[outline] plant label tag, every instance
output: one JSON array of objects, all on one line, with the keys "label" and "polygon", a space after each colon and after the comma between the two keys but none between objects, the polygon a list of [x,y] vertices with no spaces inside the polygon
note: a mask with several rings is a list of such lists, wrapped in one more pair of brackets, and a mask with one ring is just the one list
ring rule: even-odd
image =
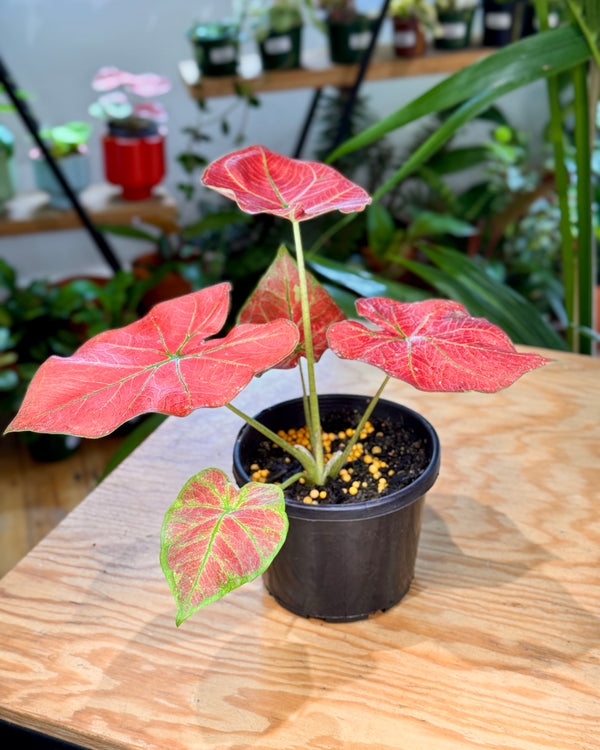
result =
[{"label": "plant label tag", "polygon": [[264,45],[265,52],[270,55],[287,54],[292,50],[292,41],[289,35],[280,36],[269,38],[265,40]]},{"label": "plant label tag", "polygon": [[506,30],[511,28],[512,22],[512,17],[510,13],[504,12],[488,12],[485,16],[485,27],[491,30]]},{"label": "plant label tag", "polygon": [[370,42],[372,34],[370,31],[363,31],[365,32],[354,33],[349,35],[348,41],[348,45],[351,50],[363,50],[367,48]]},{"label": "plant label tag", "polygon": [[402,31],[397,31],[394,36],[394,43],[396,47],[401,48],[411,48],[415,46],[417,42],[417,33],[413,30],[404,30]]},{"label": "plant label tag", "polygon": [[[560,22],[560,14],[556,12],[548,12],[548,25],[550,29],[556,28]],[[539,32],[540,28],[539,19],[535,15],[533,23],[535,30]]]},{"label": "plant label tag", "polygon": [[227,46],[217,47],[209,49],[209,58],[211,63],[217,65],[227,64],[235,60],[236,54],[236,48],[232,44]]},{"label": "plant label tag", "polygon": [[444,23],[441,25],[442,31],[442,37],[446,39],[460,39],[466,36],[467,26],[465,22],[460,21],[456,22]]}]

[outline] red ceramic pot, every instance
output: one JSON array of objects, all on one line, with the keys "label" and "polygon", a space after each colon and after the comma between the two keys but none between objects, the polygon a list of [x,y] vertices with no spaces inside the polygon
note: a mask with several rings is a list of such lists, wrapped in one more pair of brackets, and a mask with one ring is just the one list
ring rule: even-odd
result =
[{"label": "red ceramic pot", "polygon": [[394,29],[394,48],[396,56],[407,57],[412,57],[424,54],[426,45],[423,32],[418,22],[415,18],[405,17],[406,18],[393,17]]},{"label": "red ceramic pot", "polygon": [[143,200],[151,197],[153,187],[161,182],[165,174],[165,158],[164,151],[165,135],[161,132],[143,136],[133,136],[109,133],[103,137],[104,165],[106,178],[110,183],[122,186],[122,199],[132,201]]}]

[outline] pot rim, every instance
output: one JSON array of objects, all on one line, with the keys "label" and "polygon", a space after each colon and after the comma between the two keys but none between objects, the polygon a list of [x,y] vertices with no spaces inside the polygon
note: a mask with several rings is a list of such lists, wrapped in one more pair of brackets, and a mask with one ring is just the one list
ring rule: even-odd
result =
[{"label": "pot rim", "polygon": [[[286,512],[289,517],[323,521],[331,520],[340,521],[351,521],[357,518],[370,518],[388,514],[417,501],[432,487],[438,477],[441,457],[441,451],[439,437],[430,422],[417,412],[402,404],[388,399],[379,399],[374,411],[375,415],[383,408],[401,412],[412,420],[420,424],[431,444],[431,457],[427,467],[420,476],[407,486],[383,496],[362,502],[330,505],[309,505],[285,497]],[[340,398],[352,401],[370,401],[372,397],[358,394],[345,394],[332,393],[319,395],[319,402]],[[302,404],[302,397],[297,397],[273,405],[262,410],[255,418],[259,421],[273,411],[297,403]],[[234,464],[241,468],[240,447],[244,434],[254,429],[246,423],[240,430],[235,442],[233,456]]]}]

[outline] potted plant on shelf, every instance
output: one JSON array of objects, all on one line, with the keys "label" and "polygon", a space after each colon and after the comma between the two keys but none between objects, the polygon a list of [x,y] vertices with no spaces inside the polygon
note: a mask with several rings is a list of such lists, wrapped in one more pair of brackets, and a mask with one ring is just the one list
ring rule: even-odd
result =
[{"label": "potted plant on shelf", "polygon": [[[122,187],[121,197],[125,200],[143,200],[151,197],[153,188],[161,182],[165,174],[165,146],[167,113],[162,104],[148,99],[167,93],[171,87],[170,79],[153,73],[133,74],[111,67],[102,67],[92,80],[92,89],[103,93],[89,108],[89,114],[107,122],[108,131],[102,138],[105,176],[109,182]],[[130,102],[131,95],[139,97],[140,101],[136,103]]]},{"label": "potted plant on shelf", "polygon": [[[72,121],[65,124],[40,130],[40,135],[46,144],[50,154],[56,161],[64,176],[73,190],[79,192],[86,188],[90,182],[90,168],[87,144],[93,128],[87,123],[80,121]],[[35,147],[30,150],[29,154],[33,167],[35,183],[39,189],[49,194],[49,206],[60,209],[66,209],[70,207],[70,201],[51,169],[39,148]]]},{"label": "potted plant on shelf", "polygon": [[520,38],[524,29],[525,13],[525,0],[483,0],[483,24],[484,30],[483,45],[493,47],[506,45]]},{"label": "potted plant on shelf", "polygon": [[326,27],[328,35],[331,62],[339,64],[349,64],[358,63],[369,46],[377,21],[377,17],[369,14],[359,13],[356,8],[354,0],[320,0],[319,7],[326,12]]},{"label": "potted plant on shelf", "polygon": [[427,34],[433,34],[437,27],[437,16],[435,6],[426,0],[391,0],[389,7],[389,14],[392,19],[394,27],[393,45],[397,56],[413,57],[424,54],[427,46]]},{"label": "potted plant on shelf", "polygon": [[263,69],[267,71],[271,70],[292,69],[299,67],[300,63],[301,40],[304,21],[302,10],[306,0],[271,0],[268,4],[261,2],[259,7],[252,15],[252,25],[254,35],[258,43]]},{"label": "potted plant on shelf", "polygon": [[4,212],[6,202],[15,195],[16,175],[14,157],[14,136],[8,128],[0,124],[0,215]]},{"label": "potted plant on shelf", "polygon": [[237,71],[239,52],[240,21],[232,19],[216,22],[196,23],[187,31],[187,36],[192,45],[200,73],[205,76],[212,77],[235,75]]},{"label": "potted plant on shelf", "polygon": [[[482,319],[471,318],[461,304],[437,299],[410,304],[379,297],[357,301],[357,311],[369,321],[369,326],[347,319],[326,292],[305,270],[300,223],[333,210],[349,213],[362,210],[371,200],[365,191],[326,165],[287,158],[255,145],[217,160],[204,172],[203,184],[235,200],[247,214],[268,213],[291,220],[297,261],[282,249],[240,314],[239,322],[223,338],[216,338],[227,317],[229,284],[222,283],[156,306],[145,318],[124,328],[94,337],[69,358],[51,357],[37,372],[20,410],[8,429],[96,436],[106,435],[127,419],[151,410],[184,417],[196,408],[226,406],[246,421],[234,452],[234,471],[244,484],[239,490],[222,471],[210,467],[192,477],[164,516],[160,561],[177,603],[178,625],[199,608],[268,570],[267,587],[279,602],[296,613],[347,622],[395,605],[407,591],[413,574],[423,496],[438,476],[439,439],[431,425],[414,411],[379,399],[390,376],[427,391],[496,391],[549,360],[532,353],[518,353],[502,330]],[[328,346],[341,358],[363,360],[385,371],[382,384],[374,396],[318,397],[314,366]],[[287,402],[252,419],[230,402],[253,377],[273,367],[300,369],[305,395],[294,404]]]},{"label": "potted plant on shelf", "polygon": [[[5,203],[15,195],[17,181],[14,148],[14,135],[9,128],[0,123],[0,216],[5,210]],[[15,111],[15,107],[10,100],[6,101],[4,99],[6,93],[4,88],[0,83],[0,113],[11,113]],[[26,99],[27,95],[24,91],[18,90],[16,95],[21,98]]]},{"label": "potted plant on shelf", "polygon": [[442,49],[461,49],[469,46],[473,17],[478,0],[435,0],[439,24],[437,33],[435,37],[435,46]]}]

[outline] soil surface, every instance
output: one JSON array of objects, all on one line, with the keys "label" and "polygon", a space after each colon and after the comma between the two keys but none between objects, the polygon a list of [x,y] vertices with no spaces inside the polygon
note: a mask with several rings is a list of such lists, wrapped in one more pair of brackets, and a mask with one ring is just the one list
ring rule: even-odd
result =
[{"label": "soil surface", "polygon": [[[413,429],[395,421],[378,418],[371,418],[368,434],[363,433],[358,442],[363,445],[361,454],[352,461],[347,461],[337,478],[329,479],[322,487],[311,487],[298,481],[285,490],[285,498],[312,504],[338,504],[363,502],[405,487],[421,475],[428,465],[430,452],[427,438],[418,435]],[[301,470],[300,465],[279,447],[268,440],[260,443],[255,463],[249,473],[257,472],[262,474],[261,482],[280,483]],[[321,420],[325,439],[330,445],[331,452],[343,449],[350,437],[345,433],[349,425],[357,425],[360,418],[359,412],[350,409],[336,411]]]}]

